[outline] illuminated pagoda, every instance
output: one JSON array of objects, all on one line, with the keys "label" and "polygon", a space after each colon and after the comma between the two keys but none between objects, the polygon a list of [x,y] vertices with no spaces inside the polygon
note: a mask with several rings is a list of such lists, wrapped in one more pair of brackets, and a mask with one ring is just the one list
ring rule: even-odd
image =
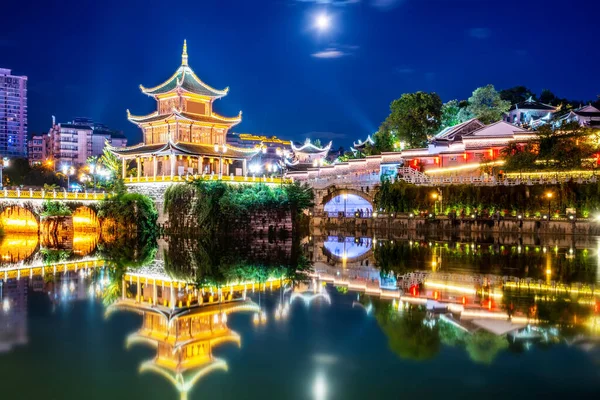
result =
[{"label": "illuminated pagoda", "polygon": [[258,312],[259,306],[250,300],[237,300],[207,305],[199,305],[188,307],[170,308],[127,299],[120,299],[107,309],[107,313],[118,310],[132,311],[142,315],[143,320],[141,328],[127,338],[127,346],[138,343],[145,343],[156,349],[156,358],[141,363],[140,372],[151,371],[163,376],[173,384],[180,394],[180,399],[186,399],[196,382],[211,372],[218,370],[227,371],[227,362],[213,356],[213,348],[221,343],[230,342],[241,345],[241,337],[227,326],[227,316],[231,313],[241,311]]},{"label": "illuminated pagoda", "polygon": [[123,177],[126,177],[127,163],[136,160],[137,178],[155,178],[159,176],[179,176],[191,174],[246,175],[247,160],[257,154],[260,149],[235,147],[227,144],[227,134],[230,129],[241,122],[241,111],[236,117],[224,117],[214,112],[213,107],[214,101],[227,95],[229,89],[219,90],[211,87],[198,78],[188,64],[187,43],[184,41],[181,65],[171,77],[160,85],[150,88],[140,87],[143,93],[155,99],[157,103],[157,110],[149,115],[141,116],[132,115],[127,109],[128,119],[139,127],[143,133],[143,142],[132,147],[108,148],[123,161]]},{"label": "illuminated pagoda", "polygon": [[364,153],[364,150],[369,147],[373,146],[375,143],[371,137],[372,136],[368,135],[366,140],[362,141],[359,138],[358,142],[353,142],[353,146],[349,149],[355,154],[360,153]]},{"label": "illuminated pagoda", "polygon": [[557,107],[534,100],[531,96],[528,99],[522,102],[512,105],[506,116],[506,122],[508,122],[518,126],[528,126],[535,125],[536,120],[541,120],[548,119],[558,110]]},{"label": "illuminated pagoda", "polygon": [[312,167],[316,167],[324,165],[327,156],[332,146],[331,140],[325,147],[320,147],[312,143],[308,137],[302,146],[296,146],[292,141],[291,146],[293,157],[293,161],[286,161],[287,167],[291,170],[305,170]]}]

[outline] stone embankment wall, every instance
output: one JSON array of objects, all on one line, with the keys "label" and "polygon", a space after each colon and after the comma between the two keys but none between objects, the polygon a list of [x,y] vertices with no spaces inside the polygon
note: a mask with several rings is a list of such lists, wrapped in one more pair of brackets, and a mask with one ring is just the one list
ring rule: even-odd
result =
[{"label": "stone embankment wall", "polygon": [[519,220],[513,219],[496,221],[489,219],[458,219],[454,220],[446,219],[434,219],[380,216],[376,218],[344,218],[326,217],[313,219],[313,226],[323,228],[340,228],[354,230],[374,229],[379,230],[411,230],[421,232],[427,232],[448,231],[470,233],[495,234],[499,233],[520,234],[575,235],[594,236],[600,235],[600,222],[593,220],[576,220],[572,221],[563,219],[550,221],[529,219]]},{"label": "stone embankment wall", "polygon": [[[168,230],[181,232],[186,231],[192,231],[200,229],[197,222],[197,217],[193,212],[192,205],[176,215],[170,216],[164,212],[164,195],[166,190],[173,183],[168,183],[141,184],[137,184],[128,185],[128,191],[142,194],[152,198],[158,211],[158,224],[165,227]],[[275,210],[271,212],[259,211],[250,214],[249,219],[238,220],[228,223],[228,230],[237,232],[258,233],[278,232],[282,230],[292,230],[292,218],[289,210]]]}]

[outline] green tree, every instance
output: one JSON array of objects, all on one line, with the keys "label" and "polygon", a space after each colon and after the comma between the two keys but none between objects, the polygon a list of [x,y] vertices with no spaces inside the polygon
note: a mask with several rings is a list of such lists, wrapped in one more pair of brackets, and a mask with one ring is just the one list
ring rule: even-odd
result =
[{"label": "green tree", "polygon": [[362,153],[362,157],[366,156],[371,155],[381,154],[383,152],[394,151],[394,144],[396,141],[396,137],[391,131],[388,126],[384,123],[374,135],[373,134],[374,145],[367,144],[361,152]]},{"label": "green tree", "polygon": [[451,100],[443,104],[442,108],[441,127],[442,129],[454,126],[464,122],[472,118],[472,114],[467,110],[468,102],[466,101]]},{"label": "green tree", "polygon": [[31,166],[26,158],[16,158],[9,161],[9,166],[3,170],[3,175],[4,185],[13,186],[18,186],[26,184],[26,177],[30,174],[31,170]]},{"label": "green tree", "polygon": [[426,311],[417,306],[410,306],[409,309],[401,313],[393,309],[390,303],[371,299],[374,303],[375,315],[377,322],[388,339],[388,344],[391,350],[401,358],[415,360],[424,360],[432,358],[439,352],[440,345],[440,341],[437,329],[426,326],[424,322],[426,315]]},{"label": "green tree", "polygon": [[393,144],[395,139],[404,142],[408,148],[419,147],[424,146],[431,135],[432,135],[440,128],[442,113],[442,102],[439,96],[435,93],[427,93],[419,91],[415,93],[405,93],[400,98],[393,101],[390,106],[390,114],[386,119],[375,136],[381,138],[379,146],[376,140],[376,146],[387,149],[391,142],[389,150],[393,149]]},{"label": "green tree", "polygon": [[558,100],[554,93],[552,92],[548,89],[543,89],[538,100],[542,103],[554,105],[559,105],[555,103]]},{"label": "green tree", "polygon": [[493,85],[490,84],[483,87],[477,88],[469,99],[469,103],[468,110],[474,117],[479,119],[483,123],[488,124],[496,122],[501,120],[503,116],[509,109],[511,105],[509,101],[502,100],[499,93],[495,89]]},{"label": "green tree", "polygon": [[487,364],[491,364],[494,359],[500,351],[508,348],[508,342],[506,337],[493,334],[485,331],[479,330],[471,335],[467,335],[465,339],[466,345],[466,350],[472,360],[477,363]]},{"label": "green tree", "polygon": [[501,99],[507,101],[511,104],[515,104],[526,101],[527,99],[531,97],[535,100],[536,96],[534,92],[524,86],[517,86],[507,89],[501,90],[499,94]]},{"label": "green tree", "polygon": [[504,164],[503,168],[508,172],[522,172],[536,169],[537,152],[531,142],[523,146],[511,141],[508,146],[501,150],[501,154],[504,159]]}]

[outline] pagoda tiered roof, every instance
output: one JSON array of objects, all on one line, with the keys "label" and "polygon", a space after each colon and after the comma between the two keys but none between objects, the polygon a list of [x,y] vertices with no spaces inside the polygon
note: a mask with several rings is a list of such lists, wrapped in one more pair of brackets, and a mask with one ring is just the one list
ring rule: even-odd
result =
[{"label": "pagoda tiered roof", "polygon": [[227,95],[229,88],[221,90],[216,89],[208,85],[195,75],[194,71],[188,66],[187,44],[185,40],[182,56],[182,64],[170,78],[161,84],[151,88],[146,88],[140,85],[142,92],[150,96],[155,97],[167,94],[178,90],[201,96],[216,99]]},{"label": "pagoda tiered roof", "polygon": [[156,111],[150,114],[143,116],[137,116],[129,114],[131,113],[127,109],[128,119],[135,124],[142,124],[155,123],[160,121],[179,120],[193,122],[199,122],[220,125],[234,126],[240,123],[242,114],[241,110],[237,117],[225,117],[215,113],[211,113],[211,115],[206,115],[184,112],[174,108],[169,114],[160,114]]},{"label": "pagoda tiered roof", "polygon": [[261,148],[244,148],[227,145],[224,153],[221,145],[215,151],[215,145],[209,144],[204,144],[180,142],[173,143],[171,140],[166,143],[154,144],[143,144],[127,147],[122,147],[118,148],[109,146],[110,151],[120,156],[142,156],[169,155],[169,154],[194,156],[199,155],[213,157],[226,156],[230,158],[250,158],[258,154]]}]

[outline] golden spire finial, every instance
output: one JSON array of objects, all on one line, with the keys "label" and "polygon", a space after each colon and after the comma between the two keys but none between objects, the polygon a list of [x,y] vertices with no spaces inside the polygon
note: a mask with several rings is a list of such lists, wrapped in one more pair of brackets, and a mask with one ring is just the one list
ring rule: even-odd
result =
[{"label": "golden spire finial", "polygon": [[187,42],[184,38],[183,50],[182,55],[182,65],[187,67],[188,63],[187,46]]}]

